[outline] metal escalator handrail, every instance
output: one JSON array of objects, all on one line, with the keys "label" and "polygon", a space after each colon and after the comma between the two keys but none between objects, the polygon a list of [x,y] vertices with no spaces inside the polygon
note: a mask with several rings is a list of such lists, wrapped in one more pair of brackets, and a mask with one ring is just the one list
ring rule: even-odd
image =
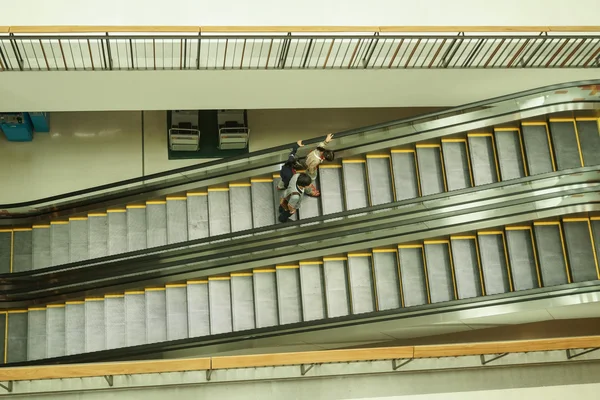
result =
[{"label": "metal escalator handrail", "polygon": [[[218,169],[226,176],[230,168],[243,162],[245,170],[256,168],[260,157],[272,156],[272,162],[263,165],[274,165],[284,160],[291,145],[284,145],[255,152],[249,154],[181,168],[86,189],[40,199],[10,204],[0,204],[0,209],[5,211],[5,214],[18,214],[22,216],[35,215],[41,213],[39,208],[43,207],[44,212],[51,212],[56,209],[56,203],[65,200],[79,199],[83,196],[94,196],[88,203],[96,203],[108,199],[113,200],[126,197],[131,194],[173,186],[173,182],[156,181],[166,177],[175,177],[180,182],[190,182],[190,172],[208,174],[210,170]],[[347,138],[351,136],[390,128],[401,124],[405,125],[428,121],[436,121],[443,117],[459,116],[470,112],[500,104],[506,101],[525,99],[529,96],[547,93],[545,100],[558,96],[556,92],[561,89],[572,88],[579,88],[600,84],[600,80],[586,80],[543,87],[472,103],[450,109],[356,129],[346,131],[336,134],[338,139]],[[527,105],[518,101],[512,105],[512,111],[520,111],[528,107],[533,107],[534,104]],[[308,145],[318,141],[314,139],[305,141]],[[598,101],[598,99],[592,98],[586,101]],[[135,184],[141,184],[141,190],[139,185],[131,188]],[[76,208],[76,204],[71,205]]]},{"label": "metal escalator handrail", "polygon": [[[28,278],[33,279],[40,279],[59,272],[73,271],[118,262],[127,262],[138,257],[144,257],[148,259],[162,253],[179,250],[178,255],[196,251],[199,246],[210,244],[213,248],[219,248],[219,242],[244,237],[276,232],[284,232],[301,227],[307,232],[319,230],[315,224],[330,221],[336,225],[345,224],[344,220],[349,221],[365,213],[377,218],[383,218],[384,214],[380,214],[380,211],[393,208],[413,207],[419,204],[428,204],[428,207],[433,207],[436,201],[448,200],[449,204],[461,204],[469,200],[469,196],[485,197],[490,200],[510,192],[525,192],[548,185],[556,185],[558,179],[563,184],[570,182],[592,182],[600,179],[600,166],[592,166],[552,172],[506,181],[502,181],[482,186],[466,188],[450,192],[444,192],[432,195],[383,204],[304,219],[288,223],[284,225],[273,225],[182,242],[102,257],[59,265],[35,270],[0,274],[0,285],[8,279]],[[495,193],[498,188],[502,192]]]},{"label": "metal escalator handrail", "polygon": [[25,280],[14,282],[11,288],[2,291],[0,298],[5,308],[23,307],[64,300],[75,297],[102,295],[109,291],[119,291],[163,284],[204,276],[228,273],[238,270],[291,262],[345,252],[356,251],[460,232],[560,215],[567,213],[592,211],[600,208],[600,182],[573,184],[535,191],[526,196],[521,193],[506,196],[491,204],[487,198],[469,208],[460,206],[442,207],[438,210],[425,208],[418,214],[404,208],[393,209],[388,213],[380,213],[385,220],[365,221],[356,218],[356,222],[333,228],[326,224],[322,225],[317,233],[300,230],[292,230],[289,238],[279,235],[269,238],[261,234],[259,243],[220,242],[229,249],[211,247],[201,251],[183,255],[164,255],[151,260],[146,259],[134,260],[124,264],[107,265],[103,268],[94,268],[81,274],[67,273],[50,275],[47,279]]}]

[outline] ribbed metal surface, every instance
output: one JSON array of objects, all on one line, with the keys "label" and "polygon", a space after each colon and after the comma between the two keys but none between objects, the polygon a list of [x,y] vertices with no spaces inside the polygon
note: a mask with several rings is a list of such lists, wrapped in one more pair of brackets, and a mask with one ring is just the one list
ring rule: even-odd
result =
[{"label": "ribbed metal surface", "polygon": [[187,303],[187,290],[186,286],[179,286],[175,287],[166,287],[166,301],[167,323],[167,340],[175,340],[189,337],[188,336],[188,317],[187,312],[188,308]]},{"label": "ribbed metal surface", "polygon": [[425,243],[424,247],[427,266],[428,279],[430,290],[430,297],[431,303],[435,303],[454,300],[455,298],[453,276],[449,248],[449,244],[443,243]]},{"label": "ribbed metal surface", "polygon": [[562,243],[560,236],[559,225],[534,225],[535,238],[539,260],[540,271],[542,276],[542,283],[544,287],[558,285],[568,283],[568,279],[567,275]]},{"label": "ribbed metal surface", "polygon": [[375,311],[375,299],[371,261],[371,257],[361,256],[348,257],[348,262],[350,289],[351,297],[352,313],[356,314]]},{"label": "ribbed metal surface", "polygon": [[126,343],[125,302],[124,297],[108,297],[104,299],[105,309],[106,333],[106,348],[109,349],[125,347]]},{"label": "ribbed metal surface", "polygon": [[4,314],[0,316],[0,357],[1,357],[0,361],[3,362],[5,361],[4,357],[6,356],[7,333],[6,328],[7,328],[6,323],[6,314]]},{"label": "ribbed metal surface", "polygon": [[341,168],[321,168],[319,171],[319,177],[321,188],[321,198],[323,213],[325,215],[334,213],[344,211],[344,199],[343,197],[344,189],[342,181],[342,172]]},{"label": "ribbed metal surface", "polygon": [[107,217],[108,221],[108,249],[109,255],[118,254],[127,252],[128,248],[127,215],[125,212],[109,212]]},{"label": "ribbed metal surface", "polygon": [[475,241],[470,239],[461,239],[459,240],[451,240],[451,245],[457,290],[458,298],[461,299],[482,296],[481,279],[478,264],[478,260]]},{"label": "ribbed metal surface", "polygon": [[288,324],[302,321],[302,311],[300,287],[299,268],[277,268],[276,272],[277,280],[278,301],[279,313],[279,320],[280,324]]},{"label": "ribbed metal surface", "polygon": [[390,158],[388,157],[379,158],[367,157],[367,164],[368,174],[370,193],[371,205],[376,205],[389,203],[394,201],[394,195],[391,171]]},{"label": "ribbed metal surface", "polygon": [[42,359],[47,357],[47,343],[46,320],[46,309],[42,310],[31,310],[27,313],[28,317],[27,342],[27,354],[28,360]]},{"label": "ribbed metal surface", "polygon": [[468,156],[466,146],[466,142],[442,142],[442,148],[444,156],[444,162],[448,191],[456,190],[471,187]]},{"label": "ribbed metal surface", "polygon": [[509,292],[510,288],[506,256],[502,235],[478,235],[481,263],[484,281],[486,295],[490,295]]},{"label": "ribbed metal surface", "polygon": [[253,227],[256,228],[273,225],[275,222],[273,211],[275,207],[274,200],[272,193],[272,182],[252,182],[251,185],[252,209]]},{"label": "ribbed metal surface", "polygon": [[12,242],[12,232],[0,232],[0,273],[9,273],[10,271],[11,260]]},{"label": "ribbed metal surface", "polygon": [[[299,212],[299,219],[306,219],[322,215],[321,198],[306,196],[305,197],[302,202],[302,206]],[[320,189],[319,178],[313,182],[315,188]]]},{"label": "ribbed metal surface", "polygon": [[346,205],[346,209],[350,210],[367,207],[369,206],[368,192],[366,174],[366,164],[362,162],[358,163],[347,163],[342,163],[343,167],[342,169],[344,184]]},{"label": "ribbed metal surface", "polygon": [[71,220],[69,223],[69,237],[70,235],[69,258],[70,262],[75,262],[89,259],[88,227],[88,219],[84,220]]},{"label": "ribbed metal surface", "polygon": [[51,265],[59,265],[68,263],[70,256],[69,243],[70,239],[69,228],[69,224],[53,224],[50,228],[50,239],[51,261]]},{"label": "ribbed metal surface", "polygon": [[373,263],[375,271],[376,286],[377,290],[378,309],[383,310],[401,308],[400,285],[398,275],[397,252],[373,252]]},{"label": "ribbed metal surface", "polygon": [[147,247],[150,248],[160,246],[167,244],[167,227],[166,204],[147,204],[146,211],[147,235]]},{"label": "ribbed metal surface", "polygon": [[209,216],[210,236],[214,236],[229,233],[231,230],[230,220],[229,195],[229,191],[209,191],[208,196]]},{"label": "ribbed metal surface", "polygon": [[491,136],[468,136],[468,141],[470,152],[471,164],[473,173],[474,185],[478,186],[481,185],[493,183],[498,181],[496,168],[496,164]]},{"label": "ribbed metal surface", "polygon": [[326,318],[326,303],[322,270],[322,264],[300,264],[300,281],[303,317],[303,321],[309,321]]},{"label": "ribbed metal surface", "polygon": [[204,336],[210,334],[209,310],[208,289],[208,284],[204,283],[199,283],[197,284],[188,284],[187,287],[189,336],[194,337]]},{"label": "ribbed metal surface", "polygon": [[350,314],[350,305],[349,301],[347,269],[345,260],[324,260],[324,275],[327,304],[327,315],[331,318]]},{"label": "ribbed metal surface", "polygon": [[402,285],[404,301],[404,306],[407,307],[418,305],[427,304],[428,300],[424,261],[422,248],[399,248],[398,253],[400,268],[400,272],[402,279]]},{"label": "ribbed metal surface", "polygon": [[51,266],[50,239],[50,228],[33,228],[33,235],[32,245],[33,253],[33,269],[38,269],[45,268]]},{"label": "ribbed metal surface", "polygon": [[231,304],[230,279],[224,279],[222,280],[209,280],[208,286],[209,290],[209,313],[211,334],[227,333],[232,331],[232,315]]},{"label": "ribbed metal surface", "polygon": [[28,313],[8,313],[8,327],[7,325],[8,332],[6,356],[8,363],[27,361],[27,354],[28,322]]},{"label": "ribbed metal surface", "polygon": [[167,340],[167,322],[166,299],[166,290],[147,290],[145,293],[146,309],[147,331],[147,343],[153,343],[165,341]]},{"label": "ribbed metal surface", "polygon": [[175,200],[167,199],[167,240],[169,244],[182,242],[188,240],[187,200],[182,199]]},{"label": "ribbed metal surface", "polygon": [[531,289],[539,287],[537,273],[535,255],[530,230],[506,230],[506,238],[510,264],[512,267],[512,273],[514,289],[516,291]]},{"label": "ribbed metal surface", "polygon": [[274,271],[272,272],[255,272],[253,275],[253,282],[255,305],[256,327],[259,328],[278,325],[279,323],[278,313],[277,290],[276,275]]},{"label": "ribbed metal surface", "polygon": [[230,188],[229,194],[231,221],[231,231],[235,232],[252,229],[253,225],[252,206],[251,187],[247,186],[234,186]]},{"label": "ribbed metal surface", "polygon": [[106,335],[107,329],[105,317],[105,300],[86,300],[84,305],[85,309],[85,351],[89,352],[105,350],[107,338]]},{"label": "ribbed metal surface", "polygon": [[[275,204],[274,211],[274,215],[276,223],[279,223],[278,219],[279,213],[279,211],[278,211],[281,198],[283,197],[284,190],[278,190],[277,187],[279,183],[282,180],[279,178],[274,178],[273,181],[273,196]],[[294,213],[290,218],[291,221],[296,221],[299,213]],[[308,199],[304,198],[303,202]],[[304,205],[303,203],[302,208]]]},{"label": "ribbed metal surface", "polygon": [[209,235],[208,200],[208,195],[201,195],[193,196],[189,195],[187,199],[188,230],[188,236],[190,240],[208,237]]},{"label": "ribbed metal surface", "polygon": [[128,208],[126,213],[127,217],[127,234],[128,238],[127,243],[128,247],[128,251],[142,250],[147,248],[147,233],[146,212],[146,208]]},{"label": "ribbed metal surface", "polygon": [[577,121],[576,123],[585,166],[591,166],[600,164],[600,141],[599,124],[597,120],[595,121]]},{"label": "ribbed metal surface", "polygon": [[[600,220],[592,220],[591,223],[592,230],[593,236],[596,252],[596,256],[600,258]],[[599,263],[600,265],[600,259],[599,261],[598,259]]]},{"label": "ribbed metal surface", "polygon": [[48,358],[65,356],[66,352],[66,334],[65,330],[66,326],[65,317],[65,306],[61,307],[52,307],[47,309],[47,356]]},{"label": "ribbed metal surface", "polygon": [[397,201],[414,198],[419,196],[419,190],[417,172],[415,161],[415,156],[413,152],[404,152],[400,153],[392,153],[392,164],[394,179],[394,184]]},{"label": "ribbed metal surface", "polygon": [[126,346],[133,346],[147,343],[146,342],[146,321],[145,298],[144,293],[137,294],[131,294],[125,293],[125,316],[126,338]]},{"label": "ribbed metal surface", "polygon": [[498,159],[502,181],[513,179],[517,179],[525,176],[523,160],[523,155],[521,151],[521,144],[518,131],[496,131],[495,133],[496,147],[498,155]]},{"label": "ribbed metal surface", "polygon": [[556,166],[558,170],[581,167],[581,164],[574,123],[570,121],[566,122],[550,122],[549,126],[556,160]]},{"label": "ribbed metal surface", "polygon": [[594,255],[594,249],[587,221],[574,221],[563,223],[568,259],[571,270],[573,282],[581,282],[595,280],[599,279],[596,268],[596,261]]},{"label": "ribbed metal surface", "polygon": [[32,231],[14,231],[13,256],[13,272],[22,272],[31,270],[33,265],[32,256]]},{"label": "ribbed metal surface", "polygon": [[108,255],[108,229],[107,216],[90,216],[88,219],[88,225],[89,229],[88,234],[89,257],[94,258],[106,256]]},{"label": "ribbed metal surface", "polygon": [[232,276],[231,279],[232,315],[233,323],[233,330],[236,331],[251,329],[255,329],[255,315],[254,304],[253,281],[252,275],[247,276]]},{"label": "ribbed metal surface", "polygon": [[85,304],[82,302],[75,304],[67,304],[65,308],[65,332],[66,336],[65,341],[67,355],[80,354],[85,352],[85,340],[86,336],[85,327]]},{"label": "ribbed metal surface", "polygon": [[444,192],[444,178],[441,161],[440,152],[440,148],[427,148],[417,148],[418,167],[421,191],[423,196]]},{"label": "ribbed metal surface", "polygon": [[522,133],[526,156],[529,175],[535,175],[554,171],[553,170],[552,160],[548,140],[548,136],[545,125],[522,125]]}]

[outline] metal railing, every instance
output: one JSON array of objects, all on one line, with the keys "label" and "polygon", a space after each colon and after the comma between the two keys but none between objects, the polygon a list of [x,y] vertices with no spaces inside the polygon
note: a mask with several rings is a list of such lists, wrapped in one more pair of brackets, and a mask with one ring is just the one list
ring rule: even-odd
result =
[{"label": "metal railing", "polygon": [[473,68],[490,69],[523,68],[600,68],[600,34],[587,32],[575,35],[548,32],[519,34],[439,33],[398,34],[377,31],[373,33],[347,34],[278,32],[274,34],[171,33],[84,33],[38,34],[34,35],[8,32],[0,35],[0,71],[182,70],[359,69],[456,69]]}]

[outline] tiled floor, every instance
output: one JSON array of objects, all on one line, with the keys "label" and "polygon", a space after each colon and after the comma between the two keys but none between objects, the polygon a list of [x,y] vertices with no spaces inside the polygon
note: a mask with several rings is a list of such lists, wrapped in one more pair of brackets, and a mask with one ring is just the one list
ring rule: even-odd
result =
[{"label": "tiled floor", "polygon": [[[204,160],[167,160],[166,111],[147,111],[143,113],[143,136],[142,131],[142,111],[126,111],[122,112],[53,112],[50,117],[51,132],[35,134],[33,142],[23,143],[9,142],[0,133],[0,205],[38,199],[69,192],[186,166],[202,163]],[[396,109],[325,109],[249,110],[248,121],[251,130],[250,141],[250,152],[295,141],[341,131],[427,112],[433,110],[424,108],[400,108]]]}]

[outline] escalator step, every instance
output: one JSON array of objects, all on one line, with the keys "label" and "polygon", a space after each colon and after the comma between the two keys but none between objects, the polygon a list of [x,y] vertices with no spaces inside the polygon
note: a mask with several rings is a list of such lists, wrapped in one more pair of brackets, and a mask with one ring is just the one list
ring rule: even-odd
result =
[{"label": "escalator step", "polygon": [[303,316],[303,321],[309,321],[326,318],[326,309],[322,269],[322,262],[301,262],[299,271],[300,273],[300,281]]},{"label": "escalator step", "polygon": [[141,291],[133,291],[131,292],[126,292],[124,297],[125,309],[126,346],[132,346],[145,344],[147,339],[146,315],[145,292]]},{"label": "escalator step", "polygon": [[50,241],[50,225],[33,226],[32,246],[33,252],[33,269],[48,268],[51,264]]},{"label": "escalator step", "polygon": [[232,319],[231,300],[230,277],[222,278],[210,278],[208,283],[209,291],[209,301],[210,313],[209,311],[211,335],[222,333],[232,332]]},{"label": "escalator step", "polygon": [[344,211],[344,186],[342,180],[342,170],[340,165],[327,165],[319,167],[319,179],[321,190],[321,198],[323,214],[326,215]]},{"label": "escalator step", "polygon": [[474,184],[476,186],[498,182],[498,178],[494,148],[493,137],[491,134],[468,134],[468,141],[470,153],[470,157],[473,174]]},{"label": "escalator step", "polygon": [[539,287],[536,260],[531,234],[531,230],[526,227],[525,229],[515,228],[507,228],[506,232],[506,236],[508,251],[515,291],[532,289]]},{"label": "escalator step", "polygon": [[376,300],[373,279],[371,254],[348,254],[348,262],[350,289],[351,297],[352,313],[357,314],[376,311]]},{"label": "escalator step", "polygon": [[589,220],[587,218],[581,219],[569,219],[565,218],[563,221],[564,232],[569,264],[571,268],[572,278],[572,282],[581,282],[599,279],[597,272],[597,266],[590,228],[588,224]]},{"label": "escalator step", "polygon": [[252,229],[253,225],[252,205],[251,188],[250,184],[230,184],[229,196],[230,196],[231,230],[233,232],[237,232]]},{"label": "escalator step", "polygon": [[125,300],[123,295],[116,295],[114,296],[107,296],[104,301],[105,307],[106,345],[106,349],[122,348],[126,346],[126,331]]},{"label": "escalator step", "polygon": [[166,310],[167,332],[167,340],[174,340],[187,338],[189,333],[188,326],[188,317],[187,312],[188,308],[187,301],[187,285],[183,284],[175,284],[166,286]]},{"label": "escalator step", "polygon": [[167,243],[167,224],[166,201],[155,201],[151,202],[147,202],[146,213],[147,235],[147,247],[149,248],[166,245]]},{"label": "escalator step", "polygon": [[523,160],[523,151],[521,145],[520,132],[515,128],[512,130],[507,130],[512,128],[495,130],[495,137],[500,173],[503,181],[521,178],[526,176]]},{"label": "escalator step", "polygon": [[532,123],[522,122],[522,133],[526,156],[529,175],[535,175],[554,171],[550,145],[548,140],[549,134],[547,131],[547,125],[544,123]]},{"label": "escalator step", "polygon": [[426,283],[425,268],[423,254],[423,247],[420,245],[400,245],[398,251],[399,263],[402,280],[402,284],[404,303],[405,307],[427,304],[428,302],[427,281]]},{"label": "escalator step", "polygon": [[70,254],[69,246],[70,234],[69,224],[66,222],[58,221],[52,223],[50,227],[50,231],[51,265],[61,265],[69,262]]},{"label": "escalator step", "polygon": [[47,339],[46,316],[46,308],[42,309],[30,309],[27,314],[28,316],[27,343],[27,360],[33,360],[42,359],[47,357]]},{"label": "escalator step", "polygon": [[457,287],[457,293],[459,299],[483,296],[480,273],[478,262],[478,256],[475,242],[476,237],[451,237],[451,247]]},{"label": "escalator step", "polygon": [[85,304],[82,300],[77,302],[67,303],[65,307],[65,335],[66,355],[80,354],[85,352]]},{"label": "escalator step", "polygon": [[421,196],[425,196],[440,193],[445,191],[444,176],[441,155],[441,147],[434,145],[417,145],[417,150],[418,168],[421,192]]},{"label": "escalator step", "polygon": [[[369,206],[366,172],[366,164],[365,160],[344,160],[342,165],[343,181],[343,186],[345,189],[346,210],[352,210]],[[331,197],[331,192],[326,195]]]},{"label": "escalator step", "polygon": [[501,233],[497,234],[483,234],[479,233],[478,238],[481,260],[481,264],[483,275],[486,295],[490,295],[504,293],[511,291],[506,254],[503,237]]},{"label": "escalator step", "polygon": [[534,223],[535,240],[537,247],[537,252],[539,260],[543,286],[546,287],[564,284],[568,283],[568,276],[566,270],[566,265],[563,250],[563,246],[560,233],[560,226],[558,223],[547,225],[538,223]]},{"label": "escalator step", "polygon": [[377,301],[379,310],[397,309],[401,307],[400,285],[399,281],[397,259],[397,250],[388,251],[382,250],[374,250],[373,255],[373,263],[375,279],[375,285],[377,289]]},{"label": "escalator step", "polygon": [[419,187],[419,181],[417,176],[416,159],[416,154],[414,150],[392,150],[392,164],[396,197],[398,201],[415,198],[420,196]]},{"label": "escalator step", "polygon": [[5,358],[7,355],[6,351],[7,339],[7,324],[6,326],[7,320],[7,314],[5,313],[1,315],[0,316],[0,364],[4,363],[6,361]]},{"label": "escalator step", "polygon": [[88,219],[87,218],[71,218],[69,222],[69,253],[70,251],[69,260],[71,262],[83,261],[89,259],[88,226]]},{"label": "escalator step", "polygon": [[[600,217],[591,217],[591,221],[592,233],[593,237],[595,246],[595,254],[597,258],[600,257]],[[600,263],[600,260],[597,261]]]},{"label": "escalator step", "polygon": [[252,215],[254,228],[258,228],[275,224],[275,220],[273,212],[274,208],[274,199],[272,193],[273,179],[257,179],[251,181]]},{"label": "escalator step", "polygon": [[253,271],[253,282],[255,305],[256,327],[260,328],[278,325],[279,323],[278,313],[277,290],[276,276],[275,269],[262,269]]},{"label": "escalator step", "polygon": [[7,363],[27,361],[28,339],[28,313],[24,311],[22,312],[8,312],[7,327],[6,326],[8,335],[7,342],[6,357]]},{"label": "escalator step", "polygon": [[11,261],[12,251],[13,231],[4,231],[0,230],[0,274],[5,273],[11,273]]},{"label": "escalator step", "polygon": [[209,189],[208,193],[209,227],[210,236],[215,236],[229,233],[231,232],[229,190],[224,188],[217,188],[213,189]]},{"label": "escalator step", "polygon": [[88,218],[88,225],[89,229],[88,236],[88,246],[89,259],[94,258],[103,257],[108,255],[108,231],[107,214],[103,213],[98,214],[90,214]]},{"label": "escalator step", "polygon": [[382,155],[367,155],[367,164],[369,184],[370,204],[374,206],[381,204],[385,204],[393,202],[395,197],[394,194],[391,170],[391,158],[389,154]]},{"label": "escalator step", "polygon": [[579,136],[581,148],[583,155],[585,167],[586,166],[600,165],[600,145],[599,122],[598,118],[593,120],[577,120],[577,129]]},{"label": "escalator step", "polygon": [[128,251],[128,246],[127,217],[126,209],[116,209],[114,210],[108,210],[108,214],[107,218],[108,222],[108,251],[109,255],[120,254]]},{"label": "escalator step", "polygon": [[60,305],[56,306],[48,306],[46,315],[47,321],[47,358],[60,357],[66,355],[66,335],[65,330],[66,326],[65,315],[65,305]]},{"label": "escalator step", "polygon": [[564,121],[551,119],[549,125],[556,161],[557,170],[561,170],[582,167],[575,128],[575,124],[573,120]]},{"label": "escalator step", "polygon": [[188,235],[190,240],[209,237],[208,199],[208,194],[203,192],[199,192],[197,193],[188,193],[187,198],[188,231]]},{"label": "escalator step", "polygon": [[146,210],[146,206],[127,206],[127,241],[128,251],[142,250],[147,248],[147,231]]},{"label": "escalator step", "polygon": [[[302,201],[302,206],[299,211],[299,215],[300,219],[306,219],[322,215],[321,198],[306,196]],[[320,179],[319,178],[313,182],[314,186],[318,189],[320,189],[320,185],[319,183]]]},{"label": "escalator step", "polygon": [[466,139],[442,139],[442,149],[444,156],[444,163],[448,187],[448,191],[450,191],[467,188],[472,186],[471,181],[467,148]]},{"label": "escalator step", "polygon": [[174,198],[167,197],[166,211],[167,213],[167,241],[169,244],[182,242],[188,240],[188,227],[187,204],[187,198],[183,196],[181,197],[172,197]]},{"label": "escalator step", "polygon": [[431,303],[435,303],[447,301],[455,300],[455,289],[453,277],[452,264],[450,257],[450,243],[447,241],[425,241],[424,247],[430,291]]},{"label": "escalator step", "polygon": [[189,332],[189,337],[196,337],[209,335],[211,331],[210,327],[209,316],[208,281],[190,281],[187,285],[187,296]]},{"label": "escalator step", "polygon": [[276,270],[279,314],[279,323],[283,325],[302,321],[302,311],[300,285],[299,270],[299,266],[277,266]]},{"label": "escalator step", "polygon": [[105,300],[102,298],[95,298],[93,299],[86,299],[84,306],[85,310],[84,314],[85,320],[85,352],[91,352],[105,350],[107,339],[106,335],[107,331],[105,316]]},{"label": "escalator step", "polygon": [[327,303],[327,315],[331,318],[350,314],[350,297],[348,292],[347,259],[345,258],[324,258],[324,277]]},{"label": "escalator step", "polygon": [[246,330],[255,328],[255,313],[254,302],[253,277],[251,273],[238,273],[236,274],[232,274],[231,279],[232,312],[233,324],[233,330],[236,331]]},{"label": "escalator step", "polygon": [[13,257],[13,272],[20,272],[32,270],[33,264],[33,252],[32,239],[33,233],[32,229],[14,230]]},{"label": "escalator step", "polygon": [[147,343],[153,343],[165,341],[167,340],[167,320],[166,297],[166,292],[165,288],[145,289],[146,312],[147,328]]}]

